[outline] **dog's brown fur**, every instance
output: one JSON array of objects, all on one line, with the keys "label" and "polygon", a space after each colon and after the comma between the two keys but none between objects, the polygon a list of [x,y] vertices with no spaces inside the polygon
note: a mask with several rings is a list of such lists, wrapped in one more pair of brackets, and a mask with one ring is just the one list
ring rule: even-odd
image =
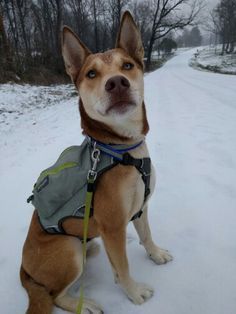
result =
[{"label": "dog's brown fur", "polygon": [[[69,28],[64,28],[63,35],[62,49],[67,72],[78,89],[80,96],[80,103],[81,125],[84,132],[98,140],[108,143],[135,143],[140,140],[144,140],[149,128],[143,98],[143,49],[139,32],[130,14],[126,12],[123,16],[117,40],[116,48],[107,52],[93,55]],[[28,234],[24,245],[21,272],[21,280],[29,295],[30,302],[27,314],[48,314],[52,312],[53,303],[74,313],[78,305],[78,300],[68,295],[67,290],[80,276],[82,272],[82,246],[80,240],[74,236],[83,236],[83,221],[71,218],[64,221],[63,227],[68,235],[49,235],[42,228],[39,223],[36,212],[34,212]],[[144,284],[138,284],[130,277],[126,249],[126,227],[131,218],[143,205],[144,185],[137,170],[131,166],[119,165],[104,173],[98,183],[94,198],[94,214],[89,223],[89,238],[101,236],[114,273],[115,279],[121,286],[129,298],[136,304],[140,304],[152,296],[152,289]],[[158,265],[171,260],[171,256],[165,251],[157,247],[152,240],[147,218],[147,207],[145,203],[144,212],[141,218],[134,221],[135,228],[148,254]],[[89,312],[95,314],[102,313],[100,307],[89,299],[84,299],[83,313]],[[148,157],[148,151],[145,142],[139,147],[132,151],[132,155],[137,158]],[[118,76],[119,88],[116,92],[105,89],[109,79],[114,80]],[[96,77],[92,79],[86,76],[91,69],[96,71]],[[154,171],[152,168],[151,186],[152,192],[155,184]],[[128,70],[123,68],[124,63],[133,63],[133,68]],[[124,79],[130,83],[129,87],[122,86],[119,79]]]}]

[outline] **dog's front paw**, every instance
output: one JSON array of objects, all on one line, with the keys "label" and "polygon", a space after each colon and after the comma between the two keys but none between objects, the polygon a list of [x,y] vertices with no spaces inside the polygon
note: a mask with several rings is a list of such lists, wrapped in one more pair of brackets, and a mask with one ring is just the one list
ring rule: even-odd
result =
[{"label": "dog's front paw", "polygon": [[173,260],[173,258],[170,253],[166,250],[160,248],[156,246],[155,247],[155,248],[149,252],[148,251],[149,256],[155,263],[159,265],[164,264],[168,262]]},{"label": "dog's front paw", "polygon": [[84,299],[82,310],[82,314],[102,314],[104,313],[100,306],[97,304],[92,300],[88,299]]},{"label": "dog's front paw", "polygon": [[154,291],[151,287],[147,285],[142,283],[138,283],[132,280],[131,280],[127,286],[125,287],[125,291],[129,299],[135,304],[141,304],[143,303],[153,296]]}]

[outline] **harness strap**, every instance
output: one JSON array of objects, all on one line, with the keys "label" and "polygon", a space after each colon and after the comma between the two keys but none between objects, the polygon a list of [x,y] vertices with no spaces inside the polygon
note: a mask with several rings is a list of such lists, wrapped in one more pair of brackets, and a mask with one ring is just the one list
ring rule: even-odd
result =
[{"label": "harness strap", "polygon": [[[122,161],[119,162],[124,165],[130,165],[135,166],[137,170],[141,173],[143,182],[144,182],[145,187],[144,194],[144,204],[147,198],[150,193],[150,186],[151,166],[151,160],[149,157],[147,158],[138,159],[133,157],[128,153],[124,153]],[[140,218],[140,217],[142,214],[142,209],[140,209],[132,218],[131,220],[135,220],[136,218]]]},{"label": "harness strap", "polygon": [[[131,156],[128,152],[142,145],[143,141],[141,141],[133,145],[115,145],[107,144],[97,141],[90,137],[87,137],[91,144],[95,145],[102,153],[112,157],[114,161],[118,164],[135,166],[137,170],[141,173],[143,182],[145,186],[144,197],[144,204],[150,192],[150,185],[151,165],[151,158],[144,158],[138,159]],[[138,218],[142,215],[142,209],[140,209],[139,212],[134,215],[131,220]]]},{"label": "harness strap", "polygon": [[145,186],[144,201],[146,201],[147,197],[150,193],[150,185],[151,165],[151,160],[148,156],[148,158],[137,159],[133,157],[128,153],[126,153],[123,155],[123,159],[120,163],[124,165],[130,165],[135,166],[137,170],[141,173],[143,182],[144,182]]}]

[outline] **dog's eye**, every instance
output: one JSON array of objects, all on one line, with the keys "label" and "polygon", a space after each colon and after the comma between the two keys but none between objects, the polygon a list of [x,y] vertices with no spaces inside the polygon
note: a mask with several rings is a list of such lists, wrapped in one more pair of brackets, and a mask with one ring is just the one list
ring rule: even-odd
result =
[{"label": "dog's eye", "polygon": [[95,78],[96,76],[96,71],[95,70],[91,70],[87,73],[87,77],[91,79]]},{"label": "dog's eye", "polygon": [[131,63],[125,62],[123,65],[123,69],[128,70],[130,70],[135,66]]}]

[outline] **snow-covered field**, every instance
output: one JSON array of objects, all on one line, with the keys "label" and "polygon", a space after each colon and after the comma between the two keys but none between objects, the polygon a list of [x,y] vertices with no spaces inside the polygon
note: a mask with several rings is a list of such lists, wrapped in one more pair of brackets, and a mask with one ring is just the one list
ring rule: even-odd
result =
[{"label": "snow-covered field", "polygon": [[[162,266],[157,266],[148,259],[139,243],[132,225],[129,226],[127,244],[131,273],[136,280],[152,285],[155,289],[155,296],[142,306],[135,306],[126,297],[118,286],[113,283],[113,277],[103,247],[98,257],[88,261],[85,278],[86,294],[103,305],[106,314],[236,314],[236,112],[236,77],[199,71],[189,67],[188,63],[194,50],[182,53],[170,60],[160,69],[146,76],[146,103],[151,129],[147,139],[152,159],[157,169],[158,183],[157,189],[150,203],[150,221],[154,238],[159,245],[170,250],[174,257],[173,262]],[[33,209],[25,202],[40,171],[54,162],[58,155],[65,147],[82,141],[76,97],[61,97],[48,106],[46,91],[39,87],[18,87],[14,85],[1,85],[0,90],[0,101],[5,117],[0,112],[0,120],[8,121],[0,124],[1,137],[0,142],[0,215],[0,290],[1,314],[24,313],[27,305],[26,293],[20,284],[18,273],[21,259],[21,251]],[[47,88],[49,99],[54,99],[54,92],[65,90],[65,95],[74,91],[71,86]],[[32,94],[42,93],[44,100],[38,102],[34,109]],[[9,111],[23,112],[13,119]],[[55,308],[54,314],[61,314],[66,312]],[[25,108],[24,104],[33,103],[29,107]]]},{"label": "snow-covered field", "polygon": [[227,54],[221,55],[221,47],[217,45],[217,48],[211,47],[210,49],[209,47],[202,49],[200,48],[197,56],[192,58],[190,62],[190,65],[194,67],[199,69],[225,74],[232,74],[236,75],[236,53],[231,54]]},{"label": "snow-covered field", "polygon": [[54,106],[59,102],[63,101],[68,100],[73,96],[77,94],[72,85],[68,85],[46,86],[32,86],[28,85],[4,84],[0,84],[0,132],[7,132],[16,127],[16,124],[18,124],[18,119],[20,122],[26,118],[21,116],[27,115],[33,123],[34,116],[38,114],[40,110],[50,106]]}]

